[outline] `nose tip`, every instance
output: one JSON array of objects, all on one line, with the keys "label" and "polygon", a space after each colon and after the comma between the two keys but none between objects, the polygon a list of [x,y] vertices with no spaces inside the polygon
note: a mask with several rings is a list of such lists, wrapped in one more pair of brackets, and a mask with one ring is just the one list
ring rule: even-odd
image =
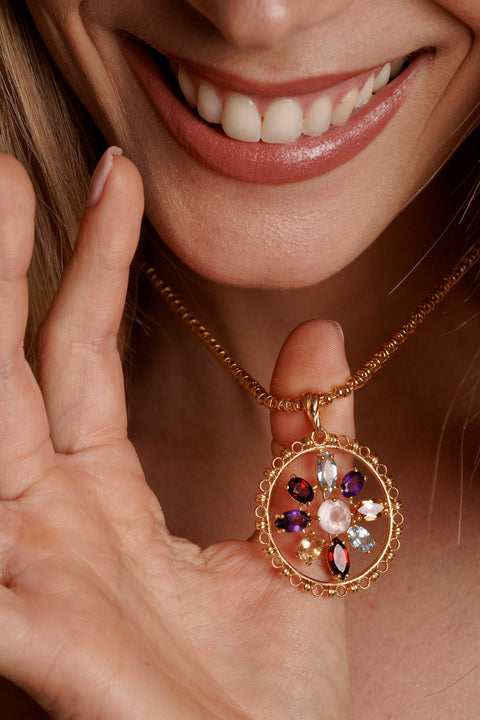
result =
[{"label": "nose tip", "polygon": [[188,0],[189,4],[210,21],[231,44],[244,49],[268,49],[280,45],[290,37],[303,30],[333,16],[353,2],[353,0]]},{"label": "nose tip", "polygon": [[292,12],[285,0],[258,2],[254,0],[247,1],[241,0],[237,2],[228,0],[224,4],[223,8],[217,16],[222,34],[236,46],[249,49],[266,49],[279,45],[290,35],[295,33],[299,28],[299,21],[298,12]]}]

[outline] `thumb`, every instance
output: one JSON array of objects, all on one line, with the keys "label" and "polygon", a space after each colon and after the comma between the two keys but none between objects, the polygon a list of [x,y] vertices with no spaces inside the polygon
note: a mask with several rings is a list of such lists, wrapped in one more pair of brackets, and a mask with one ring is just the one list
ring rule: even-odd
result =
[{"label": "thumb", "polygon": [[[319,595],[340,596],[366,588],[386,571],[398,548],[402,519],[398,495],[386,468],[367,447],[358,445],[355,439],[352,394],[339,398],[322,409],[321,425],[326,432],[325,444],[311,436],[313,428],[306,414],[272,412],[271,419],[275,460],[265,472],[256,513],[259,520],[260,540],[272,557],[272,564],[290,579],[292,585],[300,586]],[[272,380],[272,394],[283,397],[296,398],[307,392],[327,392],[344,383],[349,375],[341,334],[335,323],[324,321],[310,321],[298,327],[288,338],[280,352]],[[314,454],[321,467],[314,469],[311,458]],[[317,454],[317,449],[328,448],[326,456]],[[374,520],[371,533],[363,524]],[[337,468],[343,481],[337,484]],[[347,543],[355,550],[351,558]],[[305,478],[315,479],[313,486]],[[294,471],[286,485],[288,474]]]},{"label": "thumb", "polygon": [[[320,320],[312,320],[299,325],[288,337],[279,354],[272,377],[271,392],[277,396],[296,398],[308,391],[325,392],[337,385],[344,383],[350,373],[346,358],[341,328],[335,322]],[[281,449],[310,434],[313,428],[305,413],[287,413],[272,411],[271,418],[273,455],[277,455]],[[354,437],[353,394],[346,398],[339,398],[333,404],[322,409],[322,425],[328,432]]]}]

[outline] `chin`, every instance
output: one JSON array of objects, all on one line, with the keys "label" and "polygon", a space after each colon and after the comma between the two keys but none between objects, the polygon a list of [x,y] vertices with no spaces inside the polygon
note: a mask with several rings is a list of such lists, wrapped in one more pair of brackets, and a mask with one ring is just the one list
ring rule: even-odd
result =
[{"label": "chin", "polygon": [[168,228],[165,224],[165,215],[160,212],[158,220],[163,220],[157,224],[153,218],[154,228],[177,258],[196,273],[213,282],[239,287],[263,289],[296,289],[310,286],[325,280],[347,266],[374,241],[383,228],[378,226],[378,233],[358,233],[358,229],[338,233],[337,228],[329,235],[320,231],[312,234],[311,229],[303,228],[300,224],[287,232],[280,229],[276,232],[262,233],[250,227],[247,233],[243,225],[235,230],[233,222],[227,235],[224,225],[209,224],[205,217],[185,231],[184,224],[181,228],[175,223]]}]

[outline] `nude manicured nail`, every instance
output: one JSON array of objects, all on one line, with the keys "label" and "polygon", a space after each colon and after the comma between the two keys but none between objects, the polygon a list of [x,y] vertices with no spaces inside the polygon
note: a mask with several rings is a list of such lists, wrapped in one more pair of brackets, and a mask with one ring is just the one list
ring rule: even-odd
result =
[{"label": "nude manicured nail", "polygon": [[344,334],[342,326],[336,321],[333,321],[333,322],[337,327],[340,334],[343,342],[344,342]]},{"label": "nude manicured nail", "polygon": [[86,206],[89,207],[93,207],[100,201],[106,181],[113,167],[113,163],[114,157],[123,155],[122,151],[119,147],[111,146],[106,150],[98,164],[92,177]]}]

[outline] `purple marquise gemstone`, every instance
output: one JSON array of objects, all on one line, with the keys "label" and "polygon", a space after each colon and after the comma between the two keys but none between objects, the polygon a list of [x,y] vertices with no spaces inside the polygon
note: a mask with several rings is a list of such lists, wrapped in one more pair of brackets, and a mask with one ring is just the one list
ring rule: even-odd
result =
[{"label": "purple marquise gemstone", "polygon": [[307,527],[311,520],[311,516],[303,511],[293,509],[286,512],[276,518],[274,523],[278,530],[290,533],[300,532]]},{"label": "purple marquise gemstone", "polygon": [[364,475],[360,472],[356,470],[353,470],[345,475],[341,483],[342,493],[345,497],[353,497],[357,495],[362,489],[365,481]]}]

